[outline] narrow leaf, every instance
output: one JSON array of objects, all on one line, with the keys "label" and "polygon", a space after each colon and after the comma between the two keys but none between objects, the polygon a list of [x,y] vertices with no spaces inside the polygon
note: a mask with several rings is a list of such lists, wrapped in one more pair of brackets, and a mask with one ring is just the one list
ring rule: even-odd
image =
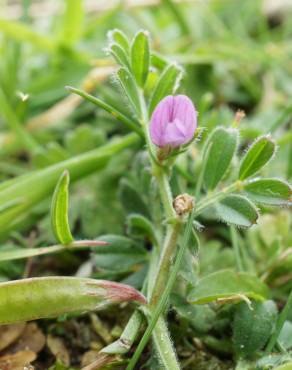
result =
[{"label": "narrow leaf", "polygon": [[69,199],[68,190],[70,178],[69,177],[69,172],[65,170],[61,176],[58,182],[53,195],[51,207],[51,221],[53,232],[56,238],[60,243],[65,245],[71,243],[74,239],[71,233],[69,224],[68,215],[68,205]]},{"label": "narrow leaf", "polygon": [[149,114],[151,115],[153,111],[156,106],[165,96],[174,94],[179,84],[180,80],[182,76],[182,69],[176,64],[169,64],[164,70],[156,84],[152,95],[150,99],[149,108]]},{"label": "narrow leaf", "polygon": [[151,56],[151,65],[156,68],[160,70],[163,70],[168,64],[168,62],[166,58],[156,52],[152,51]]},{"label": "narrow leaf", "polygon": [[258,218],[258,212],[254,204],[245,197],[238,195],[229,195],[222,200],[216,205],[216,209],[218,217],[223,221],[229,224],[233,224],[237,226],[244,227],[249,227],[256,223]]},{"label": "narrow leaf", "polygon": [[248,196],[248,197],[257,202],[265,204],[270,205],[280,206],[291,205],[292,197],[292,189],[290,185],[286,182],[282,180],[271,178],[264,179],[257,179],[250,182],[244,185],[244,189]]},{"label": "narrow leaf", "polygon": [[131,64],[133,73],[139,86],[143,87],[147,79],[148,74],[149,70],[150,59],[149,42],[149,37],[147,31],[139,31],[136,35],[133,41],[131,48]]},{"label": "narrow leaf", "polygon": [[122,67],[118,70],[117,75],[124,93],[127,97],[135,112],[140,116],[140,103],[139,94],[137,88],[137,86],[132,76],[128,70]]},{"label": "narrow leaf", "polygon": [[268,289],[264,283],[255,276],[247,273],[239,273],[229,270],[221,270],[201,278],[191,291],[188,297],[189,302],[197,304],[203,304],[218,300],[219,299],[226,299],[230,297],[242,295],[259,300],[263,299],[268,293]]},{"label": "narrow leaf", "polygon": [[114,43],[110,47],[110,52],[113,56],[116,61],[120,66],[125,67],[130,70],[130,64],[129,59],[123,48],[119,45]]},{"label": "narrow leaf", "polygon": [[109,32],[109,34],[110,42],[114,42],[117,43],[127,54],[130,50],[130,45],[127,37],[122,31],[118,29],[115,29]]},{"label": "narrow leaf", "polygon": [[102,100],[87,93],[79,89],[69,86],[67,86],[66,89],[71,92],[80,96],[94,104],[103,109],[109,113],[118,120],[123,123],[127,126],[132,130],[136,132],[141,136],[142,136],[141,128],[138,126],[138,122],[132,119],[130,119],[114,107],[110,105]]},{"label": "narrow leaf", "polygon": [[212,132],[209,137],[205,145],[209,148],[207,156],[205,159],[206,162],[204,174],[204,183],[208,189],[214,189],[226,173],[231,163],[234,154],[237,148],[238,138],[238,130],[234,129],[228,129],[221,127],[219,127]]},{"label": "narrow leaf", "polygon": [[100,309],[109,304],[117,303],[127,301],[136,301],[141,303],[145,303],[145,298],[136,290],[129,286],[109,281],[68,277],[42,277],[6,282],[0,284],[0,325],[33,320],[43,318],[49,318],[58,316],[67,313],[81,313]]},{"label": "narrow leaf", "polygon": [[276,149],[275,143],[269,135],[263,136],[257,139],[251,146],[246,153],[241,162],[239,173],[239,179],[243,180],[255,174],[270,161],[274,154]]}]

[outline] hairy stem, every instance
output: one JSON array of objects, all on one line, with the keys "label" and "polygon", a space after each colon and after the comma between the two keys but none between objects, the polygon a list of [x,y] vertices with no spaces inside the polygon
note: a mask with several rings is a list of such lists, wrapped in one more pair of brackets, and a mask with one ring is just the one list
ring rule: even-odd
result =
[{"label": "hairy stem", "polygon": [[164,245],[162,250],[155,281],[155,285],[152,294],[150,302],[150,306],[155,306],[158,300],[163,292],[165,288],[166,282],[169,276],[169,271],[172,264],[173,259],[175,252],[176,247],[178,238],[181,228],[181,222],[176,222],[172,227],[168,227],[168,230],[165,239]]},{"label": "hairy stem", "polygon": [[156,325],[163,312],[165,309],[169,295],[175,283],[177,275],[179,271],[183,257],[188,245],[192,229],[192,226],[194,218],[194,213],[193,211],[189,218],[184,233],[182,244],[179,249],[176,259],[168,279],[164,290],[157,304],[152,311],[148,326],[126,370],[133,370],[140,356],[148,342],[152,333],[156,340],[155,343],[159,354],[162,356],[161,362],[167,370],[176,370],[181,369],[176,358],[172,343],[169,337],[166,325],[160,324]]},{"label": "hairy stem", "polygon": [[162,315],[160,315],[153,330],[152,334],[155,347],[159,355],[159,359],[160,363],[163,367],[163,369],[172,370],[181,370],[177,358],[176,353],[172,344],[168,329],[167,324],[165,320]]},{"label": "hairy stem", "polygon": [[216,203],[217,202],[223,199],[226,195],[238,190],[242,187],[242,182],[238,181],[225,188],[224,188],[220,191],[210,195],[204,198],[197,204],[195,212],[195,216],[199,215],[200,214],[209,207]]},{"label": "hairy stem", "polygon": [[169,183],[168,177],[164,170],[160,167],[154,164],[153,165],[153,172],[157,182],[161,199],[163,205],[165,217],[167,219],[173,219],[177,217],[174,209],[172,204],[173,200],[173,199]]}]

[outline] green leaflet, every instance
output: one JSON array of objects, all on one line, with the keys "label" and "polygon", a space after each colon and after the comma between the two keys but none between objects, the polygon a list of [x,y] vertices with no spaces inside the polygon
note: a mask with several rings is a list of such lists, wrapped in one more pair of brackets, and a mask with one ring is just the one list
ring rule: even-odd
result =
[{"label": "green leaflet", "polygon": [[149,102],[149,115],[151,115],[156,106],[165,96],[169,95],[174,94],[178,86],[178,84],[182,76],[182,68],[175,64],[169,64],[164,70],[157,82]]},{"label": "green leaflet", "polygon": [[250,147],[243,158],[240,165],[239,174],[239,179],[243,180],[255,174],[263,167],[268,163],[275,153],[276,147],[275,143],[269,135],[263,136],[257,139]]},{"label": "green leaflet", "polygon": [[249,227],[256,223],[258,218],[258,212],[256,208],[252,202],[248,200],[249,199],[240,195],[236,195],[232,194],[232,195],[227,196],[219,202],[216,206],[216,212],[219,218],[223,221],[229,224],[233,224],[237,226],[244,227]]},{"label": "green leaflet", "polygon": [[213,190],[222,179],[226,173],[230,165],[237,148],[238,138],[238,130],[234,129],[228,129],[221,127],[219,127],[212,132],[208,138],[205,148],[209,148],[207,156],[205,159],[206,162],[204,174],[204,182],[207,188]]},{"label": "green leaflet", "polygon": [[150,60],[149,39],[147,31],[139,31],[134,38],[131,48],[131,65],[133,73],[137,82],[140,87],[143,87],[146,82],[148,76],[149,70]]},{"label": "green leaflet", "polygon": [[110,52],[113,56],[117,63],[123,67],[125,67],[130,70],[130,64],[129,59],[126,53],[122,47],[118,44],[115,43],[110,46]]},{"label": "green leaflet", "polygon": [[123,67],[118,70],[117,75],[124,94],[126,95],[132,107],[137,114],[139,117],[141,113],[140,105],[140,102],[138,88],[134,80],[132,74],[125,68]]},{"label": "green leaflet", "polygon": [[118,29],[115,29],[109,32],[109,38],[111,42],[115,42],[116,43],[127,53],[129,53],[130,49],[130,45],[127,37],[122,31]]},{"label": "green leaflet", "polygon": [[259,300],[261,300],[267,296],[268,292],[268,287],[255,276],[247,273],[237,273],[231,270],[222,270],[210,274],[200,279],[190,292],[188,297],[188,301],[195,304],[203,304],[218,300],[219,299],[226,299],[234,297],[247,296]]},{"label": "green leaflet", "polygon": [[0,284],[0,325],[33,320],[43,318],[49,318],[58,316],[67,313],[74,313],[97,310],[109,304],[117,303],[125,301],[136,301],[141,303],[145,303],[144,297],[137,291],[133,288],[123,284],[102,280],[87,279],[71,277],[42,277],[6,282]]},{"label": "green leaflet", "polygon": [[70,244],[74,239],[71,233],[69,224],[68,215],[68,209],[69,199],[68,190],[70,178],[69,173],[66,169],[61,176],[56,186],[53,196],[51,206],[51,223],[53,232],[58,242],[65,245]]},{"label": "green leaflet", "polygon": [[290,185],[286,182],[280,179],[268,178],[264,179],[257,179],[250,182],[244,185],[244,191],[247,193],[248,197],[257,202],[269,205],[279,206],[283,206],[291,204],[292,199],[291,197],[292,193],[292,189]]},{"label": "green leaflet", "polygon": [[252,303],[250,308],[245,302],[238,303],[240,304],[236,306],[233,327],[233,341],[236,353],[243,357],[249,357],[263,348],[272,333],[273,327],[277,317],[277,309],[276,304],[270,300],[269,301],[259,302],[252,302]]}]

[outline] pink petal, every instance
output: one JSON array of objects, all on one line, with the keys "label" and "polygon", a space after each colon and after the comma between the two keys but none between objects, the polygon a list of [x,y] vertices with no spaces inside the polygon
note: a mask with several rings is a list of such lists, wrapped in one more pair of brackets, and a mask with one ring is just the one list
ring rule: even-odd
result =
[{"label": "pink petal", "polygon": [[180,95],[176,96],[168,96],[161,100],[155,109],[152,116],[150,126],[150,135],[151,139],[155,145],[162,147],[169,145],[172,147],[176,147],[188,143],[193,137],[196,129],[197,123],[196,111],[191,100],[186,95]]}]

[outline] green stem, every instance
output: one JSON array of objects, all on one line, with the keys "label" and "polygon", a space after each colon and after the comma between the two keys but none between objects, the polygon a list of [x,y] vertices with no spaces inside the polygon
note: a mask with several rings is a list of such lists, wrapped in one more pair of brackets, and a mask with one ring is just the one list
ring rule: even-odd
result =
[{"label": "green stem", "polygon": [[180,370],[180,366],[176,354],[176,352],[171,341],[167,324],[163,316],[160,315],[153,330],[152,335],[155,348],[158,353],[160,362],[164,369],[171,370]]},{"label": "green stem", "polygon": [[160,259],[155,280],[155,285],[151,297],[150,304],[153,308],[156,304],[164,290],[166,285],[166,283],[169,277],[169,272],[175,252],[178,238],[181,227],[182,224],[178,221],[172,227],[168,227],[168,230],[166,235],[165,240]]},{"label": "green stem", "polygon": [[180,369],[180,367],[176,360],[176,358],[173,353],[172,346],[170,339],[165,331],[165,327],[160,325],[156,328],[156,324],[160,316],[163,312],[166,306],[169,295],[175,283],[181,264],[184,254],[188,246],[189,240],[191,234],[194,217],[194,213],[193,211],[189,218],[185,230],[182,244],[180,247],[174,264],[164,290],[156,306],[151,314],[151,318],[147,328],[135,352],[126,369],[127,370],[133,370],[140,356],[148,342],[154,329],[155,331],[155,338],[163,338],[163,343],[157,342],[158,347],[161,343],[164,347],[164,359],[166,359],[166,369],[173,370]]},{"label": "green stem", "polygon": [[242,184],[241,182],[236,182],[225,188],[220,191],[210,195],[204,198],[199,202],[198,203],[195,212],[195,216],[197,216],[202,213],[202,212],[222,199],[228,194],[229,194],[241,188]]},{"label": "green stem", "polygon": [[147,300],[150,301],[152,295],[153,289],[156,283],[155,279],[156,277],[157,271],[157,267],[159,263],[159,259],[160,255],[158,248],[153,248],[151,254],[150,260],[149,263],[149,267],[147,277]]},{"label": "green stem", "polygon": [[112,106],[98,98],[91,95],[79,89],[69,86],[67,86],[66,89],[71,92],[82,97],[87,100],[108,112],[109,113],[117,119],[123,123],[129,128],[134,131],[141,137],[143,137],[142,131],[137,122],[134,121],[129,119],[129,118]]},{"label": "green stem", "polygon": [[277,321],[275,330],[268,343],[265,353],[268,354],[272,351],[278,339],[280,333],[286,320],[289,313],[292,309],[292,290],[291,290],[286,303],[279,316]]},{"label": "green stem", "polygon": [[159,191],[164,210],[165,215],[167,219],[173,219],[177,217],[175,211],[173,207],[173,199],[172,194],[167,175],[163,169],[163,168],[153,164],[154,171],[154,175],[158,184]]}]

